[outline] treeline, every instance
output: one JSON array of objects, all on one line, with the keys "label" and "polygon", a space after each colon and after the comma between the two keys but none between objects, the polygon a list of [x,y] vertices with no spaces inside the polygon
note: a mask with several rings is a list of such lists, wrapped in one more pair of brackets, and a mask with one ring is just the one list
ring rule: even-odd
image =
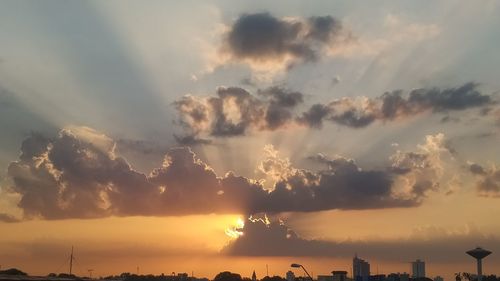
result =
[{"label": "treeline", "polygon": [[23,276],[27,276],[27,273],[24,272],[16,268],[9,268],[11,269],[4,270],[0,270],[0,275],[12,275]]}]

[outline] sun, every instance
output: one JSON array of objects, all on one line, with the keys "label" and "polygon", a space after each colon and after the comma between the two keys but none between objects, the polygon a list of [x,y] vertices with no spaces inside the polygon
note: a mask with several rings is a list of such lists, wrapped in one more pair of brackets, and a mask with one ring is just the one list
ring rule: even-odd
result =
[{"label": "sun", "polygon": [[225,229],[225,234],[230,237],[234,239],[236,239],[244,234],[242,230],[243,230],[245,224],[244,220],[240,217],[239,217],[234,224],[229,227]]}]

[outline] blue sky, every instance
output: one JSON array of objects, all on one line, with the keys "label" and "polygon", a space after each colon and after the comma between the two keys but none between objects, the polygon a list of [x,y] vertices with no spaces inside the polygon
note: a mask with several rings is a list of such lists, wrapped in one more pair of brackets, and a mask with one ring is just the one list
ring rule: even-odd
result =
[{"label": "blue sky", "polygon": [[[302,182],[315,192],[330,188],[341,185],[335,177],[343,166],[361,179],[370,171],[389,177],[392,183],[390,193],[376,198],[370,196],[371,189],[361,189],[357,200],[347,202],[350,192],[332,195],[338,205],[309,209],[291,207],[286,201],[271,201],[282,207],[275,209],[234,197],[235,207],[228,209],[218,206],[190,214],[247,215],[257,211],[272,212],[274,217],[283,217],[300,236],[311,239],[343,240],[348,239],[400,239],[425,232],[429,239],[454,234],[494,236],[500,226],[493,217],[500,212],[497,201],[500,196],[499,157],[500,110],[498,103],[499,80],[500,6],[496,1],[469,2],[465,1],[272,1],[71,1],[5,1],[0,4],[0,181],[0,213],[22,222],[69,219],[141,216],[168,217],[183,214],[184,205],[173,211],[160,205],[151,212],[123,209],[108,198],[113,190],[98,187],[103,204],[95,202],[96,213],[80,213],[76,199],[91,190],[90,186],[57,176],[71,173],[69,168],[49,157],[58,146],[70,156],[62,141],[67,137],[103,159],[95,170],[78,170],[93,184],[100,167],[119,159],[127,163],[126,172],[146,178],[141,184],[154,185],[163,193],[172,183],[157,176],[175,167],[175,158],[194,167],[202,164],[222,182],[230,171],[270,193],[282,184],[292,191],[297,178],[312,173],[318,182]],[[76,192],[51,209],[20,203],[34,194],[44,199],[48,193],[36,185],[24,186],[18,182],[34,175],[24,175],[16,169],[38,169],[40,159],[47,161],[48,172],[58,180],[56,187],[60,193],[73,184]],[[292,33],[277,43],[265,36],[270,30],[257,29],[256,37],[262,44],[285,44],[270,51],[257,43],[253,49],[236,46],[230,37],[245,41],[254,30],[244,24],[263,19]],[[394,233],[383,233],[349,224],[340,233],[323,223],[334,218],[344,223],[356,219],[367,226],[380,218],[399,229]],[[40,141],[38,134],[43,134],[46,153],[24,159],[30,150],[21,144]],[[384,92],[405,98],[390,116],[384,110]],[[324,106],[325,114],[318,123],[305,123],[308,111],[316,104]],[[312,36],[317,18],[330,22],[327,39]],[[272,123],[266,118],[273,108],[284,123]],[[192,118],[200,107],[205,114],[199,121]],[[293,105],[282,103],[281,98],[297,97]],[[415,217],[415,224],[408,228],[404,216]],[[421,101],[410,101],[412,91],[421,94]],[[249,97],[241,105],[237,98],[242,92]],[[119,179],[110,176],[109,182],[119,187]],[[234,127],[243,128],[241,133],[227,133]],[[369,202],[364,208],[356,207],[356,201]],[[171,150],[182,145],[190,146],[189,150]],[[179,141],[181,137],[191,137],[191,143]],[[195,190],[188,198],[197,198],[199,190]],[[467,213],[460,206],[473,206]],[[462,91],[466,85],[473,85],[471,90]],[[180,188],[190,185],[181,181]],[[222,104],[219,112],[215,104]]]}]

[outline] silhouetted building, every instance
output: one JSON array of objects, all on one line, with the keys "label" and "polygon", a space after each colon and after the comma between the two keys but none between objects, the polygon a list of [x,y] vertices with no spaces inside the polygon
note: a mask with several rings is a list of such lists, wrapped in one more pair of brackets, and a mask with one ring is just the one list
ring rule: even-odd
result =
[{"label": "silhouetted building", "polygon": [[410,276],[408,273],[404,272],[405,273],[401,273],[397,272],[399,273],[393,273],[389,274],[386,278],[386,281],[408,281],[410,280]]},{"label": "silhouetted building", "polygon": [[347,279],[347,271],[332,271],[333,281],[346,281]]},{"label": "silhouetted building", "polygon": [[382,274],[376,274],[378,275],[373,275],[369,276],[369,281],[386,281],[386,275]]},{"label": "silhouetted building", "polygon": [[332,278],[335,278],[331,275],[318,275],[317,277],[317,281],[333,281],[334,279]]},{"label": "silhouetted building", "polygon": [[353,259],[353,277],[354,281],[369,281],[370,273],[370,264],[366,261],[362,259],[358,258],[357,253]]},{"label": "silhouetted building", "polygon": [[254,269],[252,276],[252,281],[257,281],[257,279],[256,274]]},{"label": "silhouetted building", "polygon": [[292,271],[288,271],[286,274],[286,280],[289,281],[295,281],[295,276],[293,272]]},{"label": "silhouetted building", "polygon": [[420,278],[425,277],[425,262],[419,259],[415,260],[417,261],[412,262],[412,278]]}]

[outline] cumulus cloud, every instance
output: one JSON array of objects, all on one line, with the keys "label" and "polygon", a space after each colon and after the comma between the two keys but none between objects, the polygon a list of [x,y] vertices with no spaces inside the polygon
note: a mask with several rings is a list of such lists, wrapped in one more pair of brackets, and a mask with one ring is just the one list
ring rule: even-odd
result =
[{"label": "cumulus cloud", "polygon": [[[468,226],[458,229],[445,229],[430,226],[424,229],[415,229],[412,235],[395,240],[350,240],[340,241],[313,239],[307,239],[302,237],[286,225],[283,221],[275,219],[270,221],[258,220],[248,220],[240,231],[244,233],[221,250],[222,254],[240,256],[313,256],[336,257],[351,257],[355,252],[369,258],[374,258],[391,261],[412,260],[415,256],[422,257],[430,261],[463,261],[468,259],[463,253],[467,247],[475,247],[479,242],[483,247],[490,248],[500,247],[500,237],[483,235],[477,228]],[[400,251],[403,247],[406,251]],[[451,256],[450,253],[457,253]]]},{"label": "cumulus cloud", "polygon": [[240,136],[245,134],[250,130],[273,130],[284,127],[293,121],[293,109],[303,102],[303,93],[291,91],[278,87],[273,87],[258,91],[257,95],[253,95],[244,89],[236,87],[225,88],[220,86],[217,90],[217,97],[205,97],[185,96],[173,103],[179,114],[178,119],[178,123],[182,125],[188,131],[188,135],[196,139],[198,135],[203,134],[218,137]]},{"label": "cumulus cloud", "polygon": [[[35,133],[23,142],[19,159],[8,166],[8,177],[11,184],[7,186],[8,191],[20,198],[18,205],[26,218],[38,218],[52,219],[139,215],[156,216],[220,213],[244,213],[249,214],[265,212],[271,213],[341,209],[363,209],[418,206],[427,194],[424,187],[401,190],[396,183],[399,176],[388,170],[365,170],[358,166],[354,160],[338,156],[332,159],[324,157],[314,160],[327,164],[327,168],[319,171],[294,168],[288,159],[279,157],[278,153],[271,145],[265,148],[265,157],[257,168],[273,182],[265,188],[262,181],[239,176],[229,172],[222,176],[217,175],[211,167],[197,158],[189,148],[172,148],[167,151],[163,164],[147,175],[137,171],[116,151],[116,143],[106,135],[86,127],[72,127],[62,130],[56,138],[48,138]],[[417,173],[417,164],[404,164],[398,165]],[[425,159],[431,161],[433,151],[429,151]],[[435,165],[428,164],[425,168],[436,169]],[[412,173],[406,171],[405,178]],[[279,103],[295,103],[289,101]]]},{"label": "cumulus cloud", "polygon": [[407,96],[400,90],[385,93],[381,96],[376,98],[358,97],[354,98],[346,97],[338,99],[326,104],[318,104],[314,105],[297,119],[299,123],[303,124],[310,127],[320,127],[325,120],[333,122],[339,125],[355,128],[361,128],[369,125],[376,121],[390,121],[403,119],[411,117],[427,112],[439,112],[444,113],[452,111],[458,111],[472,108],[485,107],[495,103],[491,96],[482,94],[478,89],[478,84],[470,82],[459,87],[442,89],[436,88],[424,88],[412,90]]},{"label": "cumulus cloud", "polygon": [[468,165],[469,171],[474,174],[477,180],[476,185],[476,189],[479,195],[485,197],[500,197],[500,168],[493,164],[490,168],[486,168],[476,163],[469,162]]},{"label": "cumulus cloud", "polygon": [[453,152],[450,148],[445,138],[444,134],[440,133],[439,134],[426,136],[423,144],[418,145],[416,151],[404,151],[398,150],[390,157],[391,165],[389,170],[398,175],[395,180],[398,187],[398,192],[400,191],[404,194],[408,194],[420,199],[425,198],[430,191],[437,190],[440,186],[440,181],[443,177],[445,173],[445,158],[450,161],[453,160]]},{"label": "cumulus cloud", "polygon": [[345,41],[350,35],[343,27],[339,20],[331,16],[316,16],[308,18],[278,18],[268,13],[245,14],[241,15],[228,29],[224,37],[220,55],[226,57],[226,61],[245,63],[254,69],[270,71],[281,70],[291,67],[298,63],[314,61],[323,55],[327,55],[327,50],[341,41]]},{"label": "cumulus cloud", "polygon": [[317,103],[300,113],[304,103],[304,94],[280,87],[272,87],[262,90],[257,90],[255,95],[242,88],[236,87],[225,88],[221,87],[217,89],[216,96],[200,97],[187,95],[174,102],[178,115],[178,123],[186,130],[185,139],[177,137],[178,142],[182,144],[206,144],[210,142],[206,137],[229,137],[238,136],[257,131],[270,131],[285,128],[304,127],[320,129],[326,121],[351,128],[364,128],[378,121],[385,122],[402,120],[427,113],[439,113],[448,114],[453,111],[457,111],[478,108],[484,109],[496,103],[492,96],[483,94],[478,89],[478,84],[471,82],[458,87],[441,89],[437,88],[424,88],[412,90],[407,94],[400,90],[385,93],[377,98],[359,97],[343,97],[327,103]]}]

